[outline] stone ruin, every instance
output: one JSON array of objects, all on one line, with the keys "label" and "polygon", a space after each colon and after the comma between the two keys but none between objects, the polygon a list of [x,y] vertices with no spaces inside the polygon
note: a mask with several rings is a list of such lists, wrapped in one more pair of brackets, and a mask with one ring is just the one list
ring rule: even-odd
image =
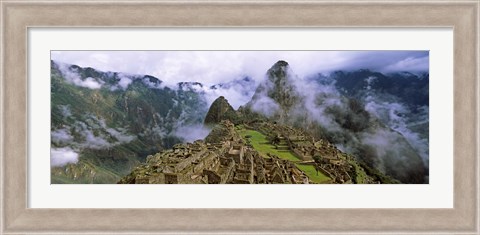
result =
[{"label": "stone ruin", "polygon": [[[267,158],[262,157],[257,151],[252,148],[247,146],[234,130],[234,125],[228,121],[221,121],[219,128],[224,128],[219,132],[231,135],[222,137],[221,141],[213,143],[204,142],[199,140],[192,143],[182,144],[175,145],[172,149],[163,151],[154,155],[148,156],[146,163],[136,168],[133,172],[122,179],[119,183],[132,184],[287,184],[303,184],[310,183],[309,178],[291,162],[287,160],[283,160],[270,154]],[[210,139],[220,139],[215,137]]]},{"label": "stone ruin", "polygon": [[[300,130],[291,127],[268,122],[253,123],[251,126],[247,125],[247,128],[254,129],[267,136],[273,145],[280,150],[289,150],[295,154],[295,156],[301,160],[303,164],[309,164],[314,165],[316,169],[332,179],[331,183],[352,183],[352,178],[350,175],[353,167],[349,163],[347,157],[332,144],[325,140],[321,139],[317,141],[310,135]],[[314,161],[314,158],[320,159],[320,161]]]}]

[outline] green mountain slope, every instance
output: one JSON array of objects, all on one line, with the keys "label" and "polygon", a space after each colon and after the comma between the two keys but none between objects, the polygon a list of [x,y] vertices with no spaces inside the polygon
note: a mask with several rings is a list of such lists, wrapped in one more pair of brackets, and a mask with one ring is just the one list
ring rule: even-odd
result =
[{"label": "green mountain slope", "polygon": [[344,151],[356,156],[357,160],[371,169],[375,169],[404,183],[425,183],[428,171],[422,159],[402,134],[392,129],[380,120],[367,111],[363,102],[353,97],[348,97],[338,91],[336,87],[322,84],[317,81],[302,80],[294,75],[288,63],[284,61],[279,61],[267,72],[265,81],[258,87],[250,102],[240,109],[244,117],[249,120],[268,120],[302,129],[316,138],[323,138],[336,145]]},{"label": "green mountain slope", "polygon": [[121,177],[130,172],[133,167],[144,161],[147,155],[172,146],[182,141],[180,137],[174,135],[174,130],[180,126],[203,122],[206,111],[200,107],[206,107],[206,100],[198,93],[188,89],[180,89],[175,90],[161,86],[161,81],[151,76],[140,76],[98,71],[94,69],[56,63],[51,61],[51,110],[52,154],[56,151],[78,154],[78,163],[71,162],[67,164],[53,162],[51,174],[53,183],[114,183]]}]

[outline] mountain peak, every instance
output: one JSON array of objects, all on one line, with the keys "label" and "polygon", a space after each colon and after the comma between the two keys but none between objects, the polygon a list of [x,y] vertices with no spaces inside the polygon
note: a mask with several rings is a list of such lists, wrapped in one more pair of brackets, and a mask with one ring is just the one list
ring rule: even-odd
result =
[{"label": "mountain peak", "polygon": [[276,62],[273,66],[274,67],[285,67],[289,66],[288,62],[284,61],[285,60],[280,60]]},{"label": "mountain peak", "polygon": [[277,62],[268,70],[267,74],[268,74],[270,79],[285,79],[287,76],[289,65],[286,61],[281,60]]},{"label": "mountain peak", "polygon": [[237,117],[238,118],[236,113],[232,106],[230,105],[228,101],[224,96],[220,96],[211,105],[205,118],[204,124],[208,125],[211,124],[217,124],[221,122],[223,120],[229,120],[233,122],[236,122]]}]

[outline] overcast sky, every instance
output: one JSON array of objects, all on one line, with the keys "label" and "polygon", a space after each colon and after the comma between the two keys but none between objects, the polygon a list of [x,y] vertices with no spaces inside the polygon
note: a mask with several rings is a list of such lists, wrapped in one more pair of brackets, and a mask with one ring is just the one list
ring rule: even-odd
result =
[{"label": "overcast sky", "polygon": [[181,81],[194,81],[203,83],[207,85],[212,85],[248,76],[258,81],[262,80],[267,70],[278,60],[284,60],[288,62],[294,73],[301,77],[320,72],[325,74],[337,70],[344,70],[367,69],[383,72],[407,71],[412,72],[429,72],[429,51],[52,51],[51,60],[87,67],[91,67],[103,71],[121,72],[142,75],[146,74],[154,76],[162,80],[169,86]]}]

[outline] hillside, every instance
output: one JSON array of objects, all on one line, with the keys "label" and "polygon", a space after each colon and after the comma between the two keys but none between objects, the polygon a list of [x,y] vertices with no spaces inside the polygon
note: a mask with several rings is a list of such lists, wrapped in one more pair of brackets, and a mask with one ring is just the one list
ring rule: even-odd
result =
[{"label": "hillside", "polygon": [[[340,86],[343,80],[339,78],[338,73],[334,73],[331,77],[316,79],[302,80],[295,76],[288,63],[284,61],[279,61],[268,71],[264,83],[259,85],[250,102],[240,109],[243,115],[250,120],[269,120],[304,130],[316,138],[325,139],[334,144],[340,149],[355,156],[358,161],[373,169],[377,169],[387,175],[404,183],[423,183],[428,181],[428,168],[419,153],[403,135],[400,131],[390,128],[395,126],[376,115],[380,109],[368,105],[376,104],[355,96],[347,96],[348,90],[343,93],[334,85]],[[354,91],[358,85],[352,85]],[[357,79],[355,84],[363,80]],[[376,94],[381,94],[377,90]],[[333,82],[336,79],[340,81]]]},{"label": "hillside", "polygon": [[[51,179],[52,183],[114,183],[131,171],[133,167],[144,161],[146,156],[172,146],[183,141],[181,136],[176,136],[175,132],[179,127],[202,122],[206,112],[206,102],[204,97],[188,88],[176,90],[162,86],[162,81],[154,77],[146,75],[131,75],[119,73],[98,71],[92,68],[82,68],[77,66],[58,63],[51,61],[51,124],[52,164]],[[74,156],[69,159],[60,159],[56,162],[55,154]]]},{"label": "hillside", "polygon": [[264,79],[258,83],[247,76],[208,86],[198,82],[181,82],[169,87],[160,79],[153,76],[100,71],[51,61],[51,183],[57,183],[241,183],[428,183],[428,74],[415,75],[410,73],[384,74],[367,70],[349,71],[337,71],[327,76],[320,74],[304,78],[297,77],[287,61],[280,60],[267,70]]}]

